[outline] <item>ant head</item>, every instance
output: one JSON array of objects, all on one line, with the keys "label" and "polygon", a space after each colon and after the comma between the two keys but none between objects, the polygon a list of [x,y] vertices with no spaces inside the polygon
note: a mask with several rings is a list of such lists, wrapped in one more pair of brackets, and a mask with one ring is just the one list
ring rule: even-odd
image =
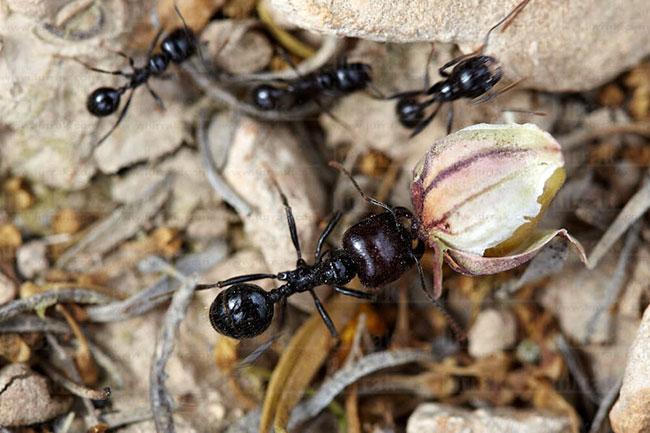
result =
[{"label": "ant head", "polygon": [[[348,64],[344,67],[339,68],[335,70],[338,91],[349,92],[360,90],[362,90],[367,87],[371,80],[369,75],[370,67],[371,66],[359,63],[355,63],[351,64]],[[361,66],[362,65],[368,66],[368,69]]]},{"label": "ant head", "polygon": [[210,307],[209,314],[210,323],[216,331],[226,336],[237,339],[251,338],[264,332],[270,325],[274,312],[273,302],[269,294],[260,287],[252,284],[237,284],[219,293]]},{"label": "ant head", "polygon": [[273,110],[277,108],[279,98],[278,89],[270,85],[263,84],[254,88],[252,95],[253,102],[259,109],[266,110]]},{"label": "ant head", "polygon": [[396,112],[400,123],[407,128],[414,128],[420,124],[424,117],[424,107],[414,98],[401,98],[396,105]]},{"label": "ant head", "polygon": [[95,116],[101,117],[113,114],[119,106],[120,102],[120,98],[124,90],[105,87],[101,87],[94,90],[88,97],[86,106],[88,111]]},{"label": "ant head", "polygon": [[194,54],[195,50],[195,36],[189,28],[177,28],[164,38],[160,45],[162,52],[166,54],[174,63],[179,64],[186,60]]}]

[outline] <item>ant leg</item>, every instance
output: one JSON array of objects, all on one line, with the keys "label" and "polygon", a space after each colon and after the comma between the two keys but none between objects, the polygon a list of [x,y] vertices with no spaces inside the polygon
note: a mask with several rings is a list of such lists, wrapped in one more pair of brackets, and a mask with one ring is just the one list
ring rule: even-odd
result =
[{"label": "ant leg", "polygon": [[421,288],[424,293],[430,300],[434,305],[443,315],[454,332],[459,340],[461,341],[466,339],[466,335],[460,326],[447,310],[443,306],[440,302],[431,295],[427,289],[425,284],[424,273],[421,265],[413,253],[411,253],[412,258],[417,266],[418,271],[420,280]]},{"label": "ant leg", "polygon": [[420,90],[416,90],[418,91],[410,91],[402,92],[386,97],[386,99],[400,99],[404,97],[413,97],[422,95],[424,93]]},{"label": "ant leg", "polygon": [[313,298],[318,312],[325,323],[330,332],[335,339],[338,339],[339,337],[338,333],[331,319],[315,293],[311,288],[309,291]]},{"label": "ant leg", "polygon": [[439,73],[442,77],[447,78],[449,77],[450,73],[445,70],[455,65],[461,61],[479,54],[482,52],[485,47],[485,43],[478,48],[478,49],[473,52],[459,56],[453,59],[445,64],[439,69]]},{"label": "ant leg", "polygon": [[235,277],[215,283],[209,284],[201,284],[197,285],[195,290],[205,290],[217,287],[221,288],[230,286],[236,284],[252,281],[264,279],[275,279],[278,277],[274,274],[249,274]]},{"label": "ant leg", "polygon": [[383,208],[392,213],[393,213],[393,209],[386,204],[366,195],[352,176],[342,165],[334,161],[330,161],[329,165],[337,169],[346,175],[351,181],[356,189],[365,201],[369,203]]},{"label": "ant leg", "polygon": [[163,102],[160,98],[154,91],[146,81],[144,84],[151,95],[154,99],[158,106],[163,110],[165,110],[165,107]]},{"label": "ant leg", "polygon": [[451,134],[453,119],[453,115],[454,113],[453,109],[453,105],[451,102],[449,105],[449,109],[448,111],[446,124],[447,132],[448,135]]},{"label": "ant leg", "polygon": [[424,79],[424,89],[428,89],[430,86],[429,65],[430,64],[433,57],[433,55],[435,51],[435,47],[434,43],[431,43],[431,50],[427,59],[426,66],[425,64]]},{"label": "ant leg", "polygon": [[135,89],[134,87],[130,92],[127,100],[124,107],[119,116],[118,119],[111,129],[94,145],[98,146],[107,139],[118,126],[121,122],[125,116],[127,112],[131,102]]},{"label": "ant leg", "polygon": [[317,243],[317,246],[314,254],[314,258],[318,261],[323,244],[334,228],[339,221],[343,213],[339,210],[334,215],[325,228],[320,237]]},{"label": "ant leg", "polygon": [[163,28],[159,29],[147,50],[147,57],[146,55],[147,60],[150,60],[154,49],[157,44],[157,43],[163,32]]},{"label": "ant leg", "polygon": [[110,71],[94,67],[78,59],[73,57],[68,57],[71,59],[75,61],[90,70],[101,73],[115,75],[123,76],[128,78],[130,75],[120,70]]},{"label": "ant leg", "polygon": [[375,295],[365,292],[357,290],[344,287],[333,286],[335,291],[342,294],[353,297],[363,299],[375,300]]},{"label": "ant leg", "polygon": [[502,94],[516,86],[520,84],[523,80],[524,79],[519,79],[521,80],[515,81],[516,82],[510,84],[504,88],[494,93],[489,94],[485,95],[478,99],[473,101],[473,104],[479,104],[487,101]]},{"label": "ant leg", "polygon": [[280,311],[279,328],[281,330],[283,330],[286,324],[287,314],[287,297],[285,296],[284,298],[283,296],[279,306]]},{"label": "ant leg", "polygon": [[442,102],[440,102],[433,112],[419,124],[410,136],[410,138],[412,138],[418,134],[424,129],[428,126],[437,114],[440,109],[442,105]]}]

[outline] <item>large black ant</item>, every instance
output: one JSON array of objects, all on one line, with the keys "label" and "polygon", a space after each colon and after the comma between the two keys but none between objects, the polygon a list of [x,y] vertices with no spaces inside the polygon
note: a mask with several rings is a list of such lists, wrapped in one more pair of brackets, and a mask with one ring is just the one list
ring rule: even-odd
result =
[{"label": "large black ant", "polygon": [[287,110],[314,100],[324,94],[346,95],[369,87],[379,93],[372,85],[370,76],[371,66],[365,63],[358,62],[350,63],[344,61],[333,67],[329,67],[289,81],[282,81],[283,86],[277,86],[270,84],[261,84],[254,88],[251,95],[252,103],[261,110]]},{"label": "large black ant", "polygon": [[[251,338],[260,334],[269,327],[273,317],[275,304],[296,293],[309,292],[313,297],[317,310],[332,335],[337,338],[338,332],[313,289],[321,285],[330,285],[341,294],[364,299],[375,299],[373,294],[345,287],[356,275],[365,288],[378,288],[396,280],[415,264],[420,276],[421,286],[425,293],[443,313],[459,336],[465,335],[443,308],[426,290],[423,271],[419,260],[424,252],[424,245],[416,236],[412,226],[413,216],[410,210],[403,207],[391,207],[366,195],[347,171],[337,163],[330,163],[349,177],[364,200],[386,210],[381,213],[363,219],[345,231],[342,241],[342,248],[321,252],[324,243],[342,216],[340,211],[336,212],[320,236],[314,255],[315,262],[308,265],[302,257],[294,217],[285,195],[280,191],[293,244],[297,253],[296,269],[275,274],[251,274],[234,277],[217,283],[197,286],[197,290],[228,287],[218,295],[210,306],[209,317],[212,326],[219,333],[237,339]],[[268,278],[286,282],[279,287],[268,292],[256,285],[247,282]],[[414,248],[413,240],[418,240]]]},{"label": "large black ant", "polygon": [[[516,82],[495,93],[485,94],[497,84],[502,77],[502,71],[499,63],[494,57],[481,55],[487,45],[491,33],[505,22],[514,18],[530,0],[523,0],[507,15],[503,18],[488,31],[480,48],[475,52],[457,57],[444,65],[439,69],[439,73],[444,79],[429,87],[428,73],[425,73],[425,82],[423,90],[410,91],[399,93],[390,97],[390,99],[398,99],[396,106],[396,113],[401,124],[405,127],[414,130],[410,137],[415,136],[425,128],[434,118],[444,103],[449,103],[462,98],[475,99],[474,104],[482,103],[499,95],[513,87]],[[447,134],[451,133],[453,117],[453,108],[450,104],[447,120]],[[438,104],[432,112],[425,118],[425,110],[434,103]],[[447,71],[454,65],[453,71]],[[419,101],[420,97],[429,97]],[[507,29],[508,23],[503,30]]]},{"label": "large black ant", "polygon": [[128,83],[119,88],[101,87],[94,90],[88,97],[86,105],[88,111],[95,116],[104,117],[115,113],[119,107],[121,97],[127,90],[131,90],[125,105],[114,125],[95,145],[101,144],[118,126],[125,116],[130,105],[134,92],[139,86],[144,85],[160,107],[164,110],[164,104],[148,83],[150,77],[160,77],[166,70],[171,62],[179,64],[191,57],[197,51],[197,42],[194,33],[189,29],[178,8],[173,6],[182,21],[184,27],[175,29],[163,39],[160,45],[160,53],[153,54],[154,49],[162,33],[162,29],[158,32],[148,48],[145,66],[141,67],[136,67],[132,58],[121,52],[116,53],[128,59],[132,72],[128,74],[120,70],[114,71],[109,71],[97,68],[84,64],[89,69],[97,72],[122,76],[128,79]]}]

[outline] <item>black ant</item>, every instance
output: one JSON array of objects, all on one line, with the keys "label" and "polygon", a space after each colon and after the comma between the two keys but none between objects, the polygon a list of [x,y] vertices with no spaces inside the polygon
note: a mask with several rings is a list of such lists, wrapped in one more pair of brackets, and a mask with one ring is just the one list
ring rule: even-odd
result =
[{"label": "black ant", "polygon": [[303,105],[323,94],[329,94],[346,95],[370,87],[378,93],[381,93],[372,86],[370,74],[371,66],[365,63],[358,62],[350,63],[344,61],[336,66],[323,69],[289,81],[282,81],[283,86],[276,86],[269,84],[260,84],[252,90],[252,103],[261,110],[287,110],[297,106]]},{"label": "black ant", "polygon": [[[481,55],[487,45],[491,33],[497,28],[520,12],[530,0],[524,0],[488,31],[485,37],[484,42],[478,50],[472,53],[460,56],[448,62],[439,69],[439,73],[444,79],[429,87],[428,73],[425,73],[425,79],[424,90],[410,91],[399,93],[390,97],[390,99],[397,99],[396,112],[400,123],[405,127],[414,130],[411,137],[421,132],[434,118],[443,104],[462,98],[473,99],[485,95],[473,102],[477,105],[499,95],[513,87],[516,82],[495,93],[484,95],[497,84],[502,77],[502,71],[499,63],[494,57]],[[450,106],[447,121],[447,134],[451,133],[454,108]],[[434,103],[438,103],[435,109],[425,118],[425,110]],[[419,102],[418,97],[430,97]],[[452,71],[446,71],[455,65]],[[507,29],[508,23],[503,29]]]},{"label": "black ant", "polygon": [[109,71],[82,64],[91,70],[103,73],[122,76],[128,79],[128,83],[119,88],[101,87],[94,90],[88,97],[86,105],[88,111],[93,115],[99,117],[104,117],[115,113],[119,107],[121,97],[127,90],[131,90],[125,105],[119,115],[118,119],[114,125],[95,145],[101,144],[115,130],[127,113],[134,92],[139,86],[144,85],[160,107],[164,110],[164,104],[148,83],[150,77],[160,77],[166,70],[171,62],[179,64],[191,57],[196,52],[197,42],[194,33],[189,29],[178,8],[173,6],[183,23],[183,27],[175,29],[163,39],[160,45],[160,53],[152,54],[155,47],[162,33],[162,29],[158,32],[148,48],[145,66],[141,67],[136,67],[132,58],[121,52],[116,53],[128,59],[132,73],[126,73],[119,70],[115,71]]},{"label": "black ant", "polygon": [[[279,191],[285,208],[290,233],[298,257],[295,269],[275,274],[254,274],[238,276],[212,284],[196,286],[198,290],[220,287],[230,287],[218,294],[210,307],[209,318],[212,326],[219,333],[237,339],[251,338],[260,334],[269,327],[273,317],[275,304],[296,293],[309,292],[313,297],[317,310],[333,336],[338,339],[338,334],[329,316],[314,291],[319,285],[330,285],[341,294],[364,299],[375,299],[374,294],[343,287],[357,275],[363,287],[378,288],[396,280],[414,265],[418,268],[422,289],[447,318],[459,336],[465,335],[443,308],[426,290],[423,271],[419,261],[424,252],[424,245],[416,236],[412,226],[413,216],[410,210],[403,207],[391,207],[366,195],[347,171],[337,163],[330,163],[348,176],[365,201],[383,208],[385,212],[365,218],[345,231],[342,241],[342,248],[321,252],[322,246],[338,222],[342,214],[338,210],[329,222],[318,240],[313,264],[307,264],[302,257],[294,217],[284,194]],[[283,285],[268,292],[256,285],[247,282],[268,278],[283,281]],[[413,240],[418,240],[414,248]]]}]

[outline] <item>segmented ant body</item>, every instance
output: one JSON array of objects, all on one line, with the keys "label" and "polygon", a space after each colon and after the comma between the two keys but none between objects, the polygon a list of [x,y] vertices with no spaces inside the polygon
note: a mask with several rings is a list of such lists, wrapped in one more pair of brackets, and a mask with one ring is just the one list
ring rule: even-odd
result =
[{"label": "segmented ant body", "polygon": [[370,65],[363,63],[350,63],[344,62],[336,67],[327,68],[293,80],[284,82],[282,86],[277,86],[269,84],[262,84],[254,88],[252,92],[252,103],[261,110],[287,110],[314,100],[321,95],[345,95],[371,87]]},{"label": "segmented ant body", "polygon": [[[396,106],[396,112],[399,122],[405,127],[414,130],[411,136],[415,136],[420,132],[434,119],[442,105],[463,98],[472,99],[479,98],[474,101],[475,104],[487,101],[513,87],[516,83],[510,85],[496,93],[486,94],[502,79],[502,71],[499,63],[494,57],[481,55],[488,43],[490,34],[505,22],[514,18],[530,0],[523,0],[512,11],[489,30],[482,45],[476,52],[458,57],[445,64],[439,69],[439,73],[444,79],[429,87],[428,74],[425,73],[425,84],[423,90],[410,91],[399,93],[390,97],[390,99],[398,99]],[[447,133],[451,132],[453,117],[453,107],[450,107],[447,120]],[[434,104],[438,104],[429,115],[425,117],[426,108]],[[452,70],[448,71],[453,66]]]},{"label": "segmented ant body", "polygon": [[101,144],[115,130],[127,113],[134,91],[143,84],[160,107],[164,109],[164,105],[162,101],[149,85],[148,80],[152,77],[160,77],[167,69],[170,63],[180,64],[190,58],[196,51],[197,44],[195,34],[188,28],[177,8],[176,11],[183,22],[183,27],[174,30],[161,41],[160,48],[161,52],[152,55],[152,53],[163,31],[158,32],[148,49],[146,65],[142,67],[136,67],[132,58],[118,52],[122,56],[127,58],[133,72],[129,73],[119,71],[108,71],[83,64],[92,71],[122,76],[128,79],[128,83],[119,88],[101,87],[94,90],[88,97],[86,105],[88,111],[95,116],[100,117],[108,116],[116,112],[119,108],[122,95],[130,90],[129,96],[115,124],[95,145]]},{"label": "segmented ant body", "polygon": [[[280,192],[285,207],[289,229],[298,258],[295,269],[277,274],[254,274],[238,276],[213,284],[198,286],[198,290],[220,287],[229,287],[218,295],[211,305],[209,313],[210,322],[217,332],[236,339],[250,338],[260,334],[269,327],[273,317],[275,304],[296,293],[309,292],[312,296],[318,311],[332,335],[337,338],[337,332],[329,316],[314,291],[319,285],[332,285],[336,291],[345,295],[366,299],[374,299],[374,294],[343,287],[357,276],[364,287],[378,288],[397,280],[415,264],[418,268],[422,288],[441,311],[446,314],[440,305],[426,292],[422,268],[419,262],[425,247],[417,238],[412,224],[413,216],[410,210],[402,207],[391,207],[365,195],[350,175],[352,181],[364,199],[370,203],[385,208],[384,212],[365,218],[345,231],[342,240],[342,248],[328,250],[321,254],[323,244],[340,219],[341,213],[337,212],[328,224],[319,238],[314,256],[315,264],[307,264],[302,257],[292,211],[284,195]],[[268,292],[248,282],[268,278],[286,282],[279,287]],[[463,334],[454,322],[452,325],[459,335]],[[413,240],[418,240],[414,248]]]}]

